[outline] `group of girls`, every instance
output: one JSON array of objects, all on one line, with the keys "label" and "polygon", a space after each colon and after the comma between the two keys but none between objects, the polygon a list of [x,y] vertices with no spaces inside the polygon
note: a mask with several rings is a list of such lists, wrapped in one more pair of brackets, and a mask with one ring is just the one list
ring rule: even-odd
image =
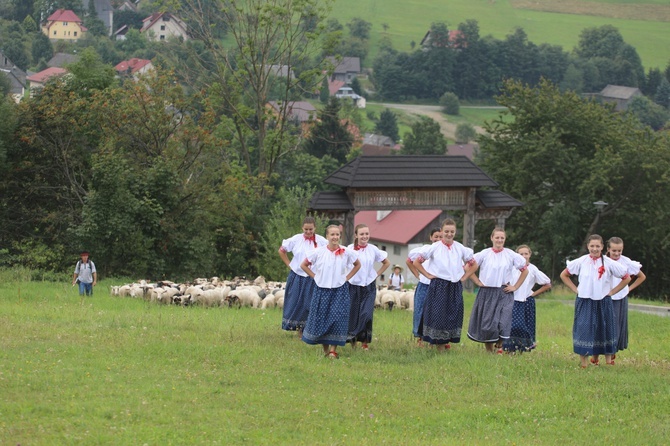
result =
[{"label": "group of girls", "polygon": [[[492,247],[477,253],[456,241],[456,222],[446,218],[440,229],[431,230],[430,243],[409,252],[407,267],[420,280],[414,295],[413,333],[420,345],[426,342],[443,351],[460,341],[464,315],[463,284],[469,278],[479,287],[472,310],[467,332],[468,339],[485,344],[486,351],[494,353],[530,351],[536,347],[536,317],[534,297],[550,289],[550,279],[529,261],[533,251],[526,245],[519,246],[515,252],[505,247],[506,232],[496,227],[491,234]],[[366,225],[356,225],[354,245],[340,247],[341,227],[333,225],[327,227],[326,238],[315,235],[315,220],[308,216],[303,223],[303,232],[283,241],[278,254],[291,270],[287,281],[282,329],[297,330],[305,343],[322,345],[325,356],[337,359],[337,346],[360,343],[365,351],[372,339],[372,324],[377,278],[390,266],[386,253],[370,243],[370,231]],[[605,355],[607,364],[613,364],[616,351],[627,348],[627,293],[645,280],[639,264],[622,255],[624,241],[613,237],[608,243],[610,257],[603,256],[604,245],[601,236],[591,235],[588,244],[589,254],[569,262],[561,275],[563,282],[577,294],[573,332],[574,351],[581,356],[581,367],[587,367],[589,355],[593,364],[599,364],[599,355]],[[628,287],[631,275],[638,276],[632,287]],[[578,286],[572,282],[570,275],[578,275]],[[293,252],[293,259],[289,261],[287,252]],[[382,263],[376,270],[375,263]]]},{"label": "group of girls", "polygon": [[[303,222],[303,233],[283,241],[279,253],[285,264],[291,269],[286,286],[284,312],[282,326],[283,330],[297,330],[303,341],[309,344],[321,344],[326,358],[338,358],[337,348],[349,342],[355,347],[359,341],[363,350],[368,350],[372,337],[372,325],[377,278],[390,266],[386,252],[369,243],[370,231],[366,225],[358,225],[355,229],[355,243],[346,247],[340,246],[341,228],[335,224],[326,227],[326,239],[318,240],[314,239],[315,220],[308,216]],[[293,259],[289,262],[287,252],[293,252]],[[381,263],[379,269],[375,270],[375,263]]]}]

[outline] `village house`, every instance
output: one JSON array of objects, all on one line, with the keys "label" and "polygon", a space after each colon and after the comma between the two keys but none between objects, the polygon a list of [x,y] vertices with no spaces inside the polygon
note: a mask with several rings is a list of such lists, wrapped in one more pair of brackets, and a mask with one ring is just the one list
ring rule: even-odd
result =
[{"label": "village house", "polygon": [[357,75],[361,73],[360,57],[344,57],[340,60],[334,57],[328,57],[327,60],[333,66],[333,70],[329,80],[336,81],[342,81],[344,84],[349,85]]},{"label": "village house", "polygon": [[131,59],[122,61],[114,67],[117,73],[121,77],[131,77],[137,80],[139,76],[147,73],[153,70],[154,67],[151,61],[147,59],[131,58]]},{"label": "village house", "polygon": [[54,67],[65,68],[65,66],[79,61],[80,57],[78,55],[59,52],[54,54],[52,58],[47,62],[47,67]]},{"label": "village house", "polygon": [[42,27],[42,32],[52,40],[61,40],[76,41],[84,36],[87,30],[83,25],[81,19],[71,10],[59,9],[48,17],[45,23]]},{"label": "village house", "polygon": [[66,69],[57,67],[50,67],[44,70],[27,77],[26,79],[29,83],[30,94],[32,95],[38,91],[43,88],[47,81],[52,78],[62,76],[69,72]]},{"label": "village house", "polygon": [[161,13],[155,13],[143,20],[143,25],[139,32],[146,34],[150,40],[164,41],[172,37],[176,38],[180,38],[184,40],[188,40],[187,26],[183,21],[167,11]]},{"label": "village house", "polygon": [[608,85],[599,93],[600,100],[604,103],[611,103],[615,104],[615,111],[626,111],[633,98],[637,96],[642,96],[642,93],[639,88],[630,87],[614,85]]},{"label": "village house", "polygon": [[351,100],[356,107],[361,108],[366,108],[366,98],[355,93],[351,87],[340,87],[334,95],[339,99]]},{"label": "village house", "polygon": [[11,84],[11,95],[14,101],[17,103],[24,97],[27,84],[27,76],[25,72],[20,69],[0,50],[0,72],[7,76]]}]

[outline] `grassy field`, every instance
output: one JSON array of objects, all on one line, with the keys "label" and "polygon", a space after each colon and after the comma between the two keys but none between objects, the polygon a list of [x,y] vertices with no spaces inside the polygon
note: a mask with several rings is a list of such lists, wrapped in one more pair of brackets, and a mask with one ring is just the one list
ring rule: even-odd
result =
[{"label": "grassy field", "polygon": [[[418,46],[432,22],[442,21],[454,30],[462,21],[475,18],[479,23],[481,36],[490,34],[501,40],[516,27],[523,28],[531,41],[537,44],[546,43],[560,45],[568,52],[577,44],[580,32],[585,28],[610,24],[618,28],[625,40],[636,48],[646,68],[655,67],[664,68],[670,60],[670,24],[662,19],[670,16],[670,0],[602,0],[598,2],[570,1],[571,9],[565,7],[563,2],[545,0],[520,2],[514,7],[514,0],[452,0],[446,1],[424,0],[335,0],[331,16],[337,18],[343,24],[355,17],[360,17],[372,23],[370,54],[366,63],[370,64],[377,50],[377,44],[382,36],[390,38],[396,48],[402,51],[409,51],[412,40]],[[631,9],[636,12],[645,11],[643,18],[630,19]],[[541,8],[565,8],[558,12],[546,12]],[[384,32],[382,24],[388,24],[388,30]]]},{"label": "grassy field", "polygon": [[[550,297],[538,301],[538,350],[518,356],[486,355],[481,345],[465,340],[444,354],[413,346],[410,311],[375,312],[375,338],[368,352],[343,347],[339,361],[323,359],[319,347],[305,345],[293,334],[280,331],[281,310],[183,308],[158,305],[129,298],[111,298],[105,290],[113,281],[103,281],[92,298],[81,299],[69,284],[41,282],[15,282],[6,278],[0,282],[0,323],[4,332],[0,345],[0,445],[115,444],[180,445],[186,444],[397,445],[444,444],[666,444],[670,435],[670,389],[668,385],[670,324],[667,318],[635,313],[630,314],[631,348],[618,356],[616,366],[579,369],[577,356],[571,353],[572,307]],[[466,296],[466,325],[474,296]]]}]

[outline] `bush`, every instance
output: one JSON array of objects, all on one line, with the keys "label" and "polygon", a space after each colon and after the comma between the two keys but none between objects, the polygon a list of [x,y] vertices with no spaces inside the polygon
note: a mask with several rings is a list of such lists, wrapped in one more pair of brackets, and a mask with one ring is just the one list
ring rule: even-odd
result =
[{"label": "bush", "polygon": [[458,123],[455,133],[456,143],[461,144],[466,144],[472,140],[476,139],[476,131],[472,124],[468,123]]},{"label": "bush", "polygon": [[460,105],[459,103],[459,99],[457,95],[451,92],[446,92],[440,99],[439,103],[443,108],[444,113],[451,115],[455,115],[453,116],[459,115],[459,109]]}]

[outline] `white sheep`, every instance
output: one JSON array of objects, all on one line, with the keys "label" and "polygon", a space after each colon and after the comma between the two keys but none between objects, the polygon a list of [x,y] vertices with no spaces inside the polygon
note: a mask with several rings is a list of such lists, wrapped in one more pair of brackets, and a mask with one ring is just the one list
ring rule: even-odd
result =
[{"label": "white sheep", "polygon": [[258,294],[254,289],[244,288],[238,288],[234,290],[231,290],[228,296],[236,297],[239,301],[239,306],[247,306],[255,308],[259,308],[261,304],[262,300]]}]

